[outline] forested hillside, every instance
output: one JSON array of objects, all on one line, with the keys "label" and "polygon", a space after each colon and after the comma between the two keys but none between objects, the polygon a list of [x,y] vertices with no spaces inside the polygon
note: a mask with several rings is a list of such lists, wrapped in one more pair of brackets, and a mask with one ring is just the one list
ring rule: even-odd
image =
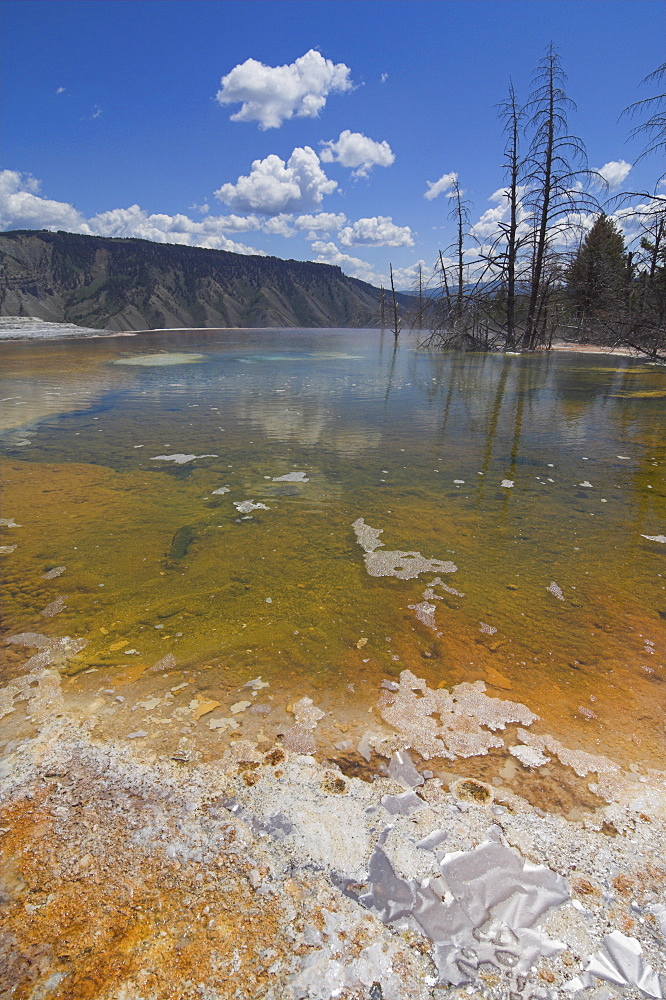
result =
[{"label": "forested hillside", "polygon": [[0,234],[0,316],[32,316],[55,322],[66,322],[113,331],[179,327],[377,327],[380,313],[380,290],[362,281],[345,276],[338,267],[324,264],[237,254],[224,251],[130,239],[114,239],[59,232],[14,231]]}]

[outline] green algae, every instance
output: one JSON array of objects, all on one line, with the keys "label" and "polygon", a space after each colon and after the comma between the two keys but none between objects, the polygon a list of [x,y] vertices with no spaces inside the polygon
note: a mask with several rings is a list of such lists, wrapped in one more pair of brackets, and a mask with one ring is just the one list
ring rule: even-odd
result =
[{"label": "green algae", "polygon": [[183,559],[196,537],[196,532],[191,526],[182,526],[174,533],[168,554],[167,561],[175,560],[177,561]]}]

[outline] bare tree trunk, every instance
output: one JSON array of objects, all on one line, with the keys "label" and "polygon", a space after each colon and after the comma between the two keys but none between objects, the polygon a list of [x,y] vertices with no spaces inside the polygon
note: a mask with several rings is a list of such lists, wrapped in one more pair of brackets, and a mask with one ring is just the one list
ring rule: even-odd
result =
[{"label": "bare tree trunk", "polygon": [[455,201],[454,210],[456,218],[457,228],[457,261],[458,283],[456,301],[456,315],[458,320],[462,319],[463,311],[463,290],[464,256],[463,252],[464,242],[464,217],[460,187],[456,179],[452,185],[454,194]]},{"label": "bare tree trunk", "polygon": [[443,279],[446,299],[448,304],[450,297],[450,292],[448,284],[447,274],[446,269],[443,258],[442,252],[440,249],[439,254],[440,265]]},{"label": "bare tree trunk", "polygon": [[400,333],[398,312],[396,296],[395,292],[392,265],[390,265],[390,278],[392,295],[393,311],[393,329],[395,341],[397,342]]},{"label": "bare tree trunk", "polygon": [[654,241],[651,245],[648,278],[648,286],[651,291],[654,284],[655,277],[660,258],[663,253],[662,243],[665,233],[666,221],[662,215],[655,223]]},{"label": "bare tree trunk", "polygon": [[418,325],[419,330],[422,331],[423,327],[423,300],[422,277],[422,267],[419,263],[419,302]]},{"label": "bare tree trunk", "polygon": [[534,349],[540,339],[547,339],[547,329],[543,318],[548,315],[548,300],[558,279],[555,249],[558,240],[570,241],[572,228],[580,214],[599,211],[595,196],[580,183],[593,178],[601,187],[606,183],[599,173],[589,170],[583,141],[570,132],[567,117],[569,109],[575,109],[575,104],[567,96],[564,89],[566,78],[556,51],[551,43],[534,75],[532,92],[525,111],[530,114],[529,125],[533,130],[523,182],[526,187],[526,203],[531,208],[534,221],[532,233],[532,264],[531,283],[525,327],[522,343],[529,350]]},{"label": "bare tree trunk", "polygon": [[535,241],[532,278],[524,338],[524,345],[529,350],[534,348],[537,336],[537,313],[542,289],[541,285],[547,241],[547,236],[552,188],[553,159],[555,134],[555,55],[551,47],[548,57],[547,135],[543,152],[543,178],[541,187],[538,229]]},{"label": "bare tree trunk", "polygon": [[509,133],[508,161],[509,175],[508,194],[510,217],[507,235],[507,273],[506,330],[505,350],[514,350],[516,343],[515,303],[516,297],[516,266],[518,251],[517,228],[519,194],[518,189],[520,171],[519,150],[519,137],[522,114],[518,107],[514,88],[511,83],[505,111]]}]

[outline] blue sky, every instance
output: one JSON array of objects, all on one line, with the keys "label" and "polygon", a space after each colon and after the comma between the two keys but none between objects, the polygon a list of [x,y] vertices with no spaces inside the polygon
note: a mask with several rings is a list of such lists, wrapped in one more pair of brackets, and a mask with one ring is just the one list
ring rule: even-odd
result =
[{"label": "blue sky", "polygon": [[494,106],[505,97],[510,77],[521,99],[527,97],[531,74],[551,40],[558,49],[578,111],[571,116],[572,129],[587,143],[589,162],[633,190],[652,189],[661,168],[655,159],[635,165],[641,142],[627,140],[629,123],[617,119],[625,105],[653,92],[639,82],[663,61],[664,5],[656,0],[493,0],[242,0],[153,0],[146,2],[91,0],[6,0],[4,5],[1,228],[47,228],[146,238],[338,263],[346,273],[380,283],[392,261],[402,287],[407,287],[419,259],[428,267],[452,236],[445,182],[438,197],[425,198],[428,186],[454,171],[472,204],[473,222],[498,204],[489,200],[502,186],[502,134]]}]

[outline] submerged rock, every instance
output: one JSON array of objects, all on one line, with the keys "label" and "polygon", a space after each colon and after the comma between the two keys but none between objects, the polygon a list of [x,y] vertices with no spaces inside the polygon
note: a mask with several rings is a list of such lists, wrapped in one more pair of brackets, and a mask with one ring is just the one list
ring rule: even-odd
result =
[{"label": "submerged rock", "polygon": [[66,606],[67,595],[61,596],[51,602],[41,611],[41,615],[45,617],[52,617],[63,611]]},{"label": "submerged rock", "polygon": [[66,571],[66,566],[58,566],[46,572],[42,575],[42,579],[49,580],[57,578],[61,575]]},{"label": "submerged rock", "polygon": [[168,559],[180,560],[186,555],[196,536],[195,530],[189,526],[182,526],[174,533],[168,555]]}]

